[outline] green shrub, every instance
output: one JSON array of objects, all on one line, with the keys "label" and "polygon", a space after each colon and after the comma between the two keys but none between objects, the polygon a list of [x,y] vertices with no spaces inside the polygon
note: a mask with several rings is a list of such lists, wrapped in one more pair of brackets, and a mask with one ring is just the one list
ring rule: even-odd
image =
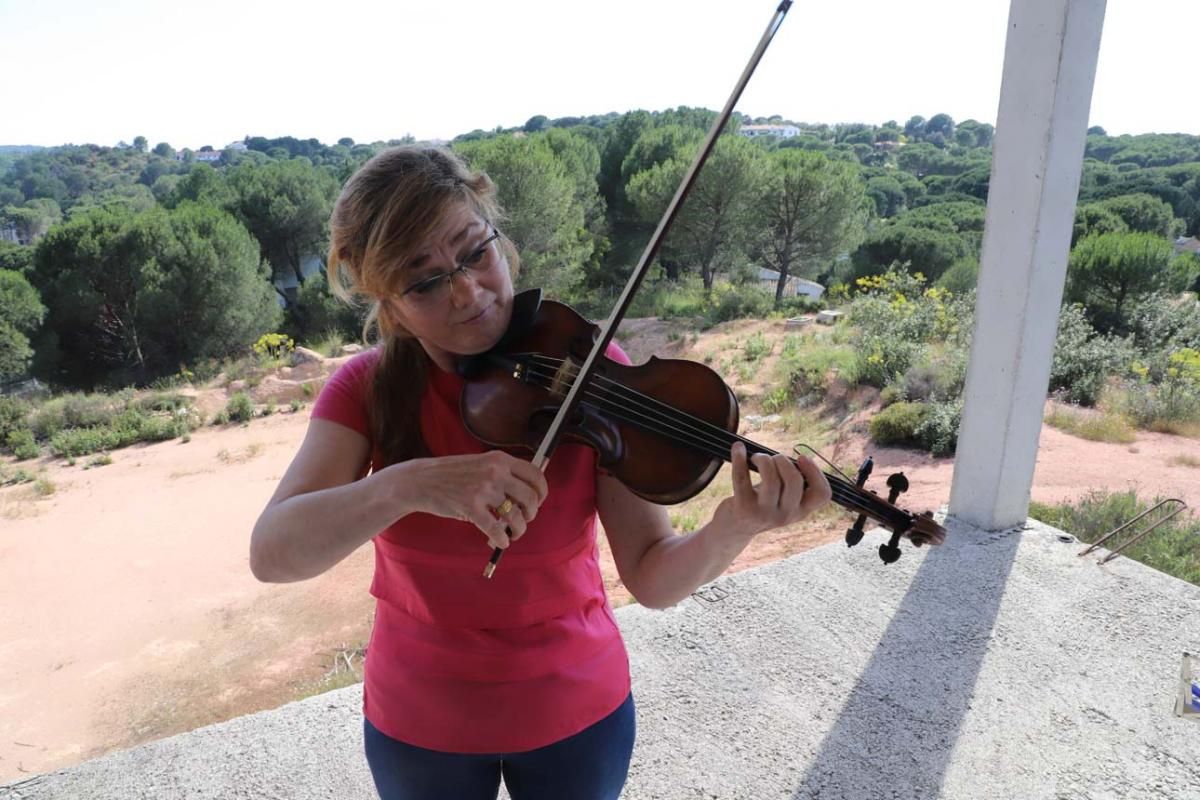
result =
[{"label": "green shrub", "polygon": [[98,393],[92,394],[74,393],[64,394],[46,401],[30,415],[30,426],[38,440],[47,440],[60,431],[78,428],[92,428],[106,426],[122,413],[133,398],[133,391],[126,390],[110,395]]},{"label": "green shrub", "polygon": [[682,318],[695,318],[702,317],[708,309],[709,299],[700,280],[686,280],[667,284],[665,289],[655,287],[652,291],[652,302],[653,314],[663,319]]},{"label": "green shrub", "polygon": [[920,445],[918,431],[928,414],[928,407],[926,403],[898,402],[887,407],[873,417],[869,427],[871,439],[880,446],[897,445]]},{"label": "green shrub", "polygon": [[329,358],[336,357],[342,355],[342,346],[347,343],[347,338],[343,332],[335,329],[326,331],[321,337],[305,343],[304,347]]},{"label": "green shrub", "polygon": [[[954,375],[961,371],[965,376],[965,364],[973,316],[974,294],[954,295],[941,287],[926,288],[923,276],[891,271],[884,275],[861,279],[857,282],[861,292],[848,308],[848,319],[854,330],[852,341],[859,355],[858,376],[861,381],[882,388],[897,382],[918,364],[931,361],[927,352],[930,344],[937,343],[945,351],[942,357]],[[961,385],[961,379],[955,378],[944,383]],[[948,396],[958,392],[948,389],[941,394]]]},{"label": "green shrub", "polygon": [[238,392],[231,397],[226,406],[226,411],[228,419],[234,422],[247,422],[254,417],[254,405],[250,397],[245,392]]},{"label": "green shrub", "polygon": [[1126,373],[1134,359],[1134,349],[1129,341],[1099,334],[1086,319],[1081,305],[1065,305],[1060,312],[1050,380],[1050,390],[1060,392],[1069,403],[1094,407],[1110,375]]},{"label": "green shrub", "polygon": [[752,284],[737,286],[727,285],[714,288],[707,311],[704,316],[705,326],[711,326],[735,319],[748,318],[765,319],[774,307],[773,295]]},{"label": "green shrub", "polygon": [[16,397],[0,396],[0,442],[6,441],[8,437],[12,432],[26,429],[31,408],[27,402]]},{"label": "green shrub", "polygon": [[1137,379],[1124,382],[1119,390],[1112,395],[1112,403],[1123,413],[1131,417],[1139,427],[1157,431],[1190,434],[1200,425],[1200,351],[1187,348],[1170,354],[1163,360],[1166,365],[1162,372],[1162,380],[1156,385],[1150,383],[1150,369],[1134,363],[1132,369]]},{"label": "green shrub", "polygon": [[0,464],[0,486],[7,486],[16,484],[33,482],[36,476],[29,471],[23,468],[18,468],[10,470],[2,464]]},{"label": "green shrub", "polygon": [[769,354],[773,348],[773,343],[767,341],[765,337],[760,331],[749,337],[743,349],[745,356],[748,361],[755,362],[760,360]]},{"label": "green shrub", "polygon": [[904,375],[921,353],[923,348],[919,342],[893,336],[881,336],[868,334],[861,337],[856,372],[862,382],[881,388],[897,380]]},{"label": "green shrub", "polygon": [[26,460],[36,458],[40,455],[40,449],[37,445],[31,431],[27,429],[17,429],[9,432],[5,441],[8,450],[12,452],[17,460]]},{"label": "green shrub", "polygon": [[790,395],[787,387],[777,387],[766,394],[763,399],[762,406],[764,413],[773,414],[782,412],[787,406],[790,399]]},{"label": "green shrub", "polygon": [[260,336],[252,347],[253,352],[261,358],[279,359],[294,351],[294,340],[286,335],[279,333],[267,333]]},{"label": "green shrub", "polygon": [[[1031,503],[1029,516],[1077,536],[1082,542],[1093,542],[1137,516],[1162,499],[1157,497],[1151,502],[1143,502],[1133,491],[1113,493],[1094,490],[1075,504],[1047,505]],[[1134,545],[1122,550],[1122,554],[1175,577],[1200,585],[1200,548],[1195,547],[1200,533],[1200,522],[1188,511],[1172,518]],[[1171,508],[1165,506],[1106,542],[1105,548],[1116,549],[1169,512]]]},{"label": "green shrub", "polygon": [[919,445],[935,456],[947,456],[955,453],[958,433],[960,429],[963,401],[959,398],[951,401],[940,401],[927,404],[924,415],[915,432]]},{"label": "green shrub", "polygon": [[50,438],[50,448],[55,455],[67,458],[72,458],[118,447],[121,443],[121,438],[117,431],[107,427],[97,427],[95,428],[73,428],[57,432]]},{"label": "green shrub", "polygon": [[843,378],[847,383],[854,384],[859,382],[858,357],[851,347],[843,345],[827,345],[814,342],[806,349],[792,348],[787,345],[790,340],[785,340],[785,346],[779,362],[779,369],[784,383],[793,397],[802,398],[825,393],[835,378]]}]

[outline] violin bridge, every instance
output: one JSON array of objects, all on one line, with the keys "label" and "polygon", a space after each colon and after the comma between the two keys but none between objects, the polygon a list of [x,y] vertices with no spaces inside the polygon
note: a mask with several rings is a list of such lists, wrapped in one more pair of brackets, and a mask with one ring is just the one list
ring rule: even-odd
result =
[{"label": "violin bridge", "polygon": [[557,369],[551,384],[550,389],[551,394],[560,397],[565,397],[575,377],[578,373],[578,369],[574,363],[569,359],[564,359],[562,363]]}]

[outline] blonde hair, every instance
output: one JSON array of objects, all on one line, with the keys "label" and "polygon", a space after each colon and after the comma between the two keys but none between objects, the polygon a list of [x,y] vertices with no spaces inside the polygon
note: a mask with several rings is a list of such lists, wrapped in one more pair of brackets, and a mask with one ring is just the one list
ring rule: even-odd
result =
[{"label": "blonde hair", "polygon": [[[365,342],[377,331],[382,350],[375,374],[369,409],[375,441],[386,465],[427,453],[420,434],[419,410],[429,365],[424,349],[384,309],[384,299],[399,294],[403,264],[410,260],[415,250],[426,245],[451,207],[463,202],[488,224],[496,225],[502,217],[493,182],[483,172],[472,172],[455,153],[436,147],[404,146],[385,150],[367,161],[345,184],[333,210],[330,225],[331,237],[327,273],[330,290],[344,301],[368,306],[363,332]],[[512,244],[503,236],[499,241],[514,275],[519,264]]]}]

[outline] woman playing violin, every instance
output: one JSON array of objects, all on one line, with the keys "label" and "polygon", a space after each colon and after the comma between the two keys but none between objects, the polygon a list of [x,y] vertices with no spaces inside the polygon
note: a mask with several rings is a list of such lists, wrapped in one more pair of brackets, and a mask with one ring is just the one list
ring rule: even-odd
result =
[{"label": "woman playing violin", "polygon": [[[617,798],[625,781],[636,730],[628,658],[601,579],[595,533],[597,516],[608,538],[620,579],[640,604],[667,608],[720,575],[757,534],[804,519],[831,500],[830,485],[813,461],[760,454],[751,457],[761,479],[752,483],[744,446],[732,446],[732,494],[720,502],[709,522],[688,535],[676,535],[664,508],[642,499],[597,467],[595,451],[576,443],[558,446],[543,473],[524,459],[486,448],[468,433],[459,415],[457,358],[490,350],[510,326],[518,253],[504,235],[494,185],[445,149],[401,147],[376,155],[347,182],[332,214],[329,277],[335,292],[367,301],[380,343],[340,366],[319,395],[305,439],[253,529],[250,568],[260,581],[287,582],[318,576],[370,540],[376,551],[371,593],[378,600],[364,679],[365,750],[376,786],[382,798],[495,798],[502,778],[514,800]],[[479,575],[492,547],[505,548],[504,564],[489,581]],[[614,344],[608,358],[630,363]]]}]

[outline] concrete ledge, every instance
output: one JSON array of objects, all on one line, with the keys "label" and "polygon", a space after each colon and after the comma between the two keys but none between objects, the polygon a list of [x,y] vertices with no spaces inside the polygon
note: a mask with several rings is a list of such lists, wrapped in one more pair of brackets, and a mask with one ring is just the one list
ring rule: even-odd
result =
[{"label": "concrete ledge", "polygon": [[[1200,589],[1123,558],[1101,567],[1097,555],[1079,558],[1080,545],[1037,523],[996,534],[950,522],[949,544],[930,552],[908,548],[898,564],[884,567],[872,551],[881,534],[871,534],[858,549],[833,544],[772,565],[724,578],[681,606],[657,613],[633,605],[617,612],[631,654],[640,737],[625,795],[629,800],[812,798],[1200,798],[1200,725],[1172,715],[1181,654],[1200,651]],[[360,689],[352,687],[249,717],[236,719],[1,788],[0,798],[372,798],[373,788],[361,752]]]}]

